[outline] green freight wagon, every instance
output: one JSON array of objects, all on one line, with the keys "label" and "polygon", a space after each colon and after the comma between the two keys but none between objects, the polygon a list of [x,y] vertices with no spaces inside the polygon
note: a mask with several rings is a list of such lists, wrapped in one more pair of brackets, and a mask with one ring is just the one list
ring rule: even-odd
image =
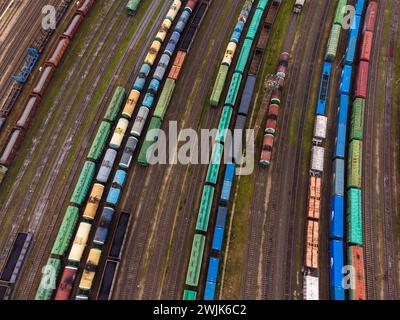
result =
[{"label": "green freight wagon", "polygon": [[71,198],[70,202],[78,206],[82,206],[84,203],[86,199],[94,178],[96,168],[95,163],[94,163],[90,161],[86,161],[82,170],[74,191],[74,192]]},{"label": "green freight wagon", "polygon": [[196,300],[197,294],[197,292],[190,290],[184,290],[183,300],[188,300],[192,301]]},{"label": "green freight wagon", "polygon": [[362,142],[358,140],[354,140],[350,142],[349,150],[348,165],[348,169],[347,188],[355,188],[362,189]]},{"label": "green freight wagon", "polygon": [[68,248],[73,235],[78,220],[79,214],[79,209],[75,207],[69,206],[66,211],[63,221],[60,227],[55,241],[52,249],[51,254],[56,255],[63,256],[66,252]]},{"label": "green freight wagon", "polygon": [[326,61],[330,61],[331,62],[335,59],[337,52],[341,30],[342,26],[340,25],[334,24],[331,29],[330,36],[328,42],[327,50],[325,58]]},{"label": "green freight wagon", "polygon": [[231,119],[233,112],[233,108],[229,106],[224,106],[222,114],[220,120],[217,134],[216,139],[217,142],[225,143],[227,133],[230,125]]},{"label": "green freight wagon", "polygon": [[246,36],[246,39],[253,41],[255,38],[261,21],[264,11],[262,10],[256,10],[250,25]]},{"label": "green freight wagon", "polygon": [[334,18],[334,22],[332,23],[342,26],[344,14],[345,12],[345,7],[347,4],[347,0],[339,0],[335,14]]},{"label": "green freight wagon", "polygon": [[347,242],[351,244],[359,245],[363,245],[362,224],[362,197],[361,190],[352,188],[347,192]]},{"label": "green freight wagon", "polygon": [[42,270],[42,276],[40,284],[38,289],[36,293],[35,300],[50,300],[56,287],[57,279],[61,269],[61,260],[57,259],[50,258],[45,266]]},{"label": "green freight wagon", "polygon": [[249,60],[251,50],[253,42],[253,41],[249,39],[245,39],[242,49],[235,68],[235,73],[238,72],[238,73],[243,74],[247,64]]},{"label": "green freight wagon", "polygon": [[216,81],[214,85],[210,100],[210,104],[214,107],[217,107],[219,103],[229,70],[229,66],[223,65],[221,65],[218,74]]},{"label": "green freight wagon", "polygon": [[353,103],[352,113],[351,126],[350,136],[350,140],[358,140],[362,141],[363,139],[364,116],[365,104],[365,99],[360,98],[356,98]]},{"label": "green freight wagon", "polygon": [[96,161],[100,160],[102,154],[106,145],[109,136],[111,131],[111,125],[109,122],[103,121],[100,125],[93,143],[91,147],[88,155],[88,159],[91,160]]},{"label": "green freight wagon", "polygon": [[172,78],[167,78],[156,107],[153,116],[159,118],[163,120],[166,113],[175,88],[175,80],[171,79]]},{"label": "green freight wagon", "polygon": [[186,280],[186,285],[194,286],[198,286],[203,256],[205,243],[205,236],[203,235],[196,234],[193,241],[190,259],[188,269]]},{"label": "green freight wagon", "polygon": [[141,0],[129,0],[127,5],[126,7],[128,11],[128,14],[133,15],[137,10],[140,4]]},{"label": "green freight wagon", "polygon": [[224,147],[223,145],[218,142],[214,144],[210,163],[208,169],[207,177],[206,179],[206,183],[214,184],[214,186],[217,182],[220,167],[222,158],[223,157]]},{"label": "green freight wagon", "polygon": [[267,5],[268,5],[269,0],[260,0],[260,2],[258,4],[257,9],[260,9],[264,11],[265,10]]},{"label": "green freight wagon", "polygon": [[234,73],[228,92],[225,102],[225,106],[229,106],[234,107],[238,94],[242,78],[242,75],[239,73]]},{"label": "green freight wagon", "polygon": [[6,174],[8,170],[7,167],[0,165],[0,185],[4,179]]},{"label": "green freight wagon", "polygon": [[108,106],[104,119],[105,120],[112,122],[114,122],[124,102],[125,98],[125,89],[122,87],[118,86],[115,91],[111,101],[109,105]]},{"label": "green freight wagon", "polygon": [[151,148],[154,144],[154,143],[157,139],[159,130],[160,130],[162,124],[161,119],[154,117],[153,117],[150,122],[149,127],[138,157],[138,163],[143,166],[148,166],[149,164],[149,160],[151,159],[147,158],[151,155]]},{"label": "green freight wagon", "polygon": [[207,232],[209,219],[214,197],[214,187],[212,186],[206,185],[204,187],[201,202],[197,221],[196,228],[197,231],[202,231]]}]

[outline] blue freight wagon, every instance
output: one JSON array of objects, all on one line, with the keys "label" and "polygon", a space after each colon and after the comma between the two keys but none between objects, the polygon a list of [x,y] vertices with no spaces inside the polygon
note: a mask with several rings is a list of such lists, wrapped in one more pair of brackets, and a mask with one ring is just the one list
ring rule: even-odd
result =
[{"label": "blue freight wagon", "polygon": [[321,78],[320,89],[318,98],[318,102],[316,114],[318,115],[325,116],[326,110],[326,105],[328,94],[329,86],[331,71],[331,63],[329,62],[325,62],[323,68],[323,72]]},{"label": "blue freight wagon", "polygon": [[331,199],[331,206],[330,229],[330,238],[333,239],[343,239],[344,233],[344,197],[339,195],[334,195]]},{"label": "blue freight wagon", "polygon": [[224,229],[219,227],[216,227],[214,233],[214,235],[212,245],[212,250],[219,252],[223,251],[222,250],[222,246],[224,234]]},{"label": "blue freight wagon", "polygon": [[224,179],[223,188],[222,186],[221,201],[222,203],[226,204],[228,203],[230,199],[233,182],[235,171],[235,164],[231,163],[226,165],[226,169]]},{"label": "blue freight wagon", "polygon": [[219,259],[217,258],[211,257],[209,263],[209,265],[207,277],[207,281],[217,283],[219,264]]},{"label": "blue freight wagon", "polygon": [[333,194],[338,195],[344,196],[345,184],[345,163],[343,159],[335,159],[333,163]]},{"label": "blue freight wagon", "polygon": [[344,290],[342,283],[343,278],[343,274],[342,272],[344,264],[343,253],[343,240],[330,240],[330,282],[331,300],[344,300],[345,297]]},{"label": "blue freight wagon", "polygon": [[353,25],[349,32],[346,55],[345,56],[345,64],[350,65],[354,64],[354,59],[356,51],[357,44],[360,26],[361,20],[361,16],[356,15],[354,20]]},{"label": "blue freight wagon", "polygon": [[216,288],[216,283],[211,282],[207,282],[206,285],[204,295],[204,300],[214,300]]},{"label": "blue freight wagon", "polygon": [[348,95],[341,95],[340,100],[339,109],[337,119],[337,129],[336,142],[335,147],[334,158],[340,158],[345,159],[346,139],[347,125],[348,109],[349,99]]},{"label": "blue freight wagon", "polygon": [[147,76],[149,75],[151,68],[151,66],[147,64],[143,64],[136,79],[132,88],[140,92],[143,90],[146,82]]},{"label": "blue freight wagon", "polygon": [[219,206],[218,209],[216,225],[217,228],[223,228],[224,230],[226,221],[227,215],[227,208],[225,207]]},{"label": "blue freight wagon", "polygon": [[179,42],[181,34],[179,32],[175,31],[174,31],[169,41],[165,50],[164,49],[164,53],[168,54],[171,58],[175,50],[178,42]]},{"label": "blue freight wagon", "polygon": [[348,65],[345,65],[343,68],[342,72],[340,85],[339,94],[345,94],[349,95],[350,91],[351,83],[352,67]]},{"label": "blue freight wagon", "polygon": [[119,201],[126,178],[127,174],[125,171],[121,170],[117,170],[113,180],[112,185],[106,199],[107,204],[111,205],[115,207],[117,206]]},{"label": "blue freight wagon", "polygon": [[93,242],[98,245],[103,245],[106,241],[109,229],[112,219],[114,211],[114,209],[107,207],[106,206],[103,210],[100,220],[98,228],[97,228]]},{"label": "blue freight wagon", "polygon": [[356,4],[356,14],[357,16],[361,16],[363,12],[364,8],[365,0],[358,0]]}]

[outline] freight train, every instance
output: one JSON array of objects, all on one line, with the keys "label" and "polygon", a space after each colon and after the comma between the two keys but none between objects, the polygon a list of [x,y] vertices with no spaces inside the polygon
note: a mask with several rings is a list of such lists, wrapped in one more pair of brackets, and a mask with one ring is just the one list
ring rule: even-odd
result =
[{"label": "freight train", "polygon": [[[82,209],[90,192],[90,196],[86,206],[67,261],[68,266],[78,266],[84,249],[88,246],[90,229],[93,229],[93,223],[106,187],[116,164],[118,151],[127,152],[126,148],[121,149],[121,145],[128,127],[127,121],[131,120],[137,102],[146,82],[147,77],[151,70],[163,42],[182,5],[182,1],[174,0],[171,5],[169,10],[149,51],[124,108],[121,117],[116,121],[124,103],[126,95],[125,88],[117,87],[105,114],[103,121],[100,125],[90,150],[85,164],[77,183],[68,208],[51,253],[51,263],[55,263],[60,266],[55,276],[57,277],[61,270],[61,260],[65,255],[68,249],[78,221],[80,209]],[[89,255],[84,264],[84,270],[78,287],[79,291],[75,298],[80,300],[88,298],[102,253],[102,248],[106,241],[112,219],[115,214],[114,210],[118,204],[129,166],[125,161],[125,166],[115,172],[111,187],[108,191],[105,204],[99,221],[99,225],[95,230],[94,238]],[[56,294],[57,298],[70,298],[72,291],[65,291],[73,286],[65,284],[65,279],[70,282],[77,277],[79,269],[65,268]],[[154,102],[154,97],[158,90],[159,81],[154,79],[150,84],[143,102],[143,108],[150,108]],[[35,298],[43,300],[52,298],[53,290],[46,288],[46,279],[44,274]],[[184,10],[191,14],[198,1],[190,0]],[[107,142],[113,126],[117,122],[116,127],[107,148]],[[179,19],[180,27],[184,28],[188,19]],[[105,151],[104,156],[96,174],[96,167]],[[94,180],[96,180],[91,192],[90,189]],[[137,141],[135,145],[129,144],[130,148],[137,146]],[[144,123],[143,119],[136,119],[136,124],[139,120]],[[139,96],[133,91],[139,91]],[[132,155],[135,150],[129,150]],[[89,223],[92,227],[88,229]]]},{"label": "freight train", "polygon": [[37,79],[29,96],[26,102],[25,107],[21,113],[15,125],[10,134],[4,147],[0,154],[0,183],[1,183],[10,166],[11,166],[15,158],[16,154],[24,139],[27,130],[46,90],[54,73],[66,50],[70,42],[80,26],[87,16],[95,0],[82,0],[76,8],[76,11],[70,22],[53,47],[46,60],[38,79]]},{"label": "freight train", "polygon": [[[211,160],[209,166],[204,186],[200,204],[190,258],[188,267],[183,295],[183,300],[194,300],[197,298],[200,275],[203,259],[207,233],[208,233],[210,216],[215,193],[227,134],[238,96],[240,87],[250,56],[255,39],[268,4],[268,0],[261,0],[257,5],[242,47],[227,94],[219,124],[216,138],[212,150]],[[214,299],[218,267],[220,263],[218,255],[221,250],[223,235],[223,227],[221,222],[214,236],[215,240],[215,247],[217,256],[212,256],[211,265],[209,265],[204,299]],[[230,162],[227,167],[223,185],[223,200],[221,199],[218,216],[220,221],[226,219],[224,208],[230,197],[230,191],[232,187],[235,168],[234,162]],[[249,84],[247,93],[245,96],[249,107],[253,90]],[[237,121],[242,130],[245,128],[246,121]],[[234,154],[232,149],[229,154]],[[243,110],[247,108],[243,105]],[[232,144],[231,149],[235,148]]]}]

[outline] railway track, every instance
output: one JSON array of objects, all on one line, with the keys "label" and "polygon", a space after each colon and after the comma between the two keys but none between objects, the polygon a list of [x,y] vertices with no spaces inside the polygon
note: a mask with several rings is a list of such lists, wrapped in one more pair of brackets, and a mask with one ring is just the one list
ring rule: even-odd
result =
[{"label": "railway track", "polygon": [[[378,14],[377,30],[375,34],[374,43],[370,63],[370,76],[368,84],[368,95],[365,125],[366,131],[366,145],[364,153],[364,176],[363,185],[364,195],[363,199],[364,205],[364,229],[367,295],[368,299],[396,299],[398,295],[398,285],[392,219],[393,210],[392,203],[392,181],[393,175],[391,153],[392,95],[393,57],[386,60],[386,77],[384,82],[385,87],[381,88],[385,93],[386,99],[383,103],[383,131],[377,126],[378,116],[378,91],[380,70],[380,52],[382,45],[385,22],[385,9],[387,4],[386,0],[380,2]],[[381,259],[377,260],[378,255],[377,244],[378,240],[376,230],[377,218],[376,213],[378,209],[382,215],[382,249],[383,253]],[[390,26],[391,41],[394,41],[394,37],[398,32],[399,15],[394,12]],[[383,168],[380,176],[376,172],[376,165]],[[381,280],[383,286],[378,292],[377,280]],[[375,141],[378,131],[381,131],[380,141]],[[383,274],[378,273],[377,262],[383,270]],[[381,157],[377,163],[375,154]],[[376,185],[380,189],[377,197]],[[379,147],[379,151],[374,149]]]},{"label": "railway track", "polygon": [[[137,192],[132,181],[127,189],[128,193],[135,195],[124,202],[123,207],[138,214],[136,221],[128,240],[129,246],[124,250],[131,254],[124,254],[122,270],[125,270],[119,277],[114,296],[123,299],[141,298],[145,299],[160,297],[171,299],[178,298],[184,272],[179,271],[184,264],[183,260],[187,257],[189,225],[193,218],[193,210],[199,195],[199,188],[188,188],[188,192],[182,192],[183,186],[191,185],[196,186],[199,177],[204,175],[203,166],[190,167],[179,165],[158,166],[145,169],[135,166],[135,170],[146,173],[134,175],[130,180],[136,182],[141,181],[141,191]],[[209,84],[208,80],[209,76],[193,87],[189,86],[184,88],[185,92],[193,89],[192,93],[182,93],[179,84],[195,79],[201,64],[197,64],[190,61],[202,61],[204,53],[195,49],[199,40],[202,47],[206,47],[210,40],[210,35],[206,36],[202,27],[185,65],[191,66],[190,73],[184,72],[179,82],[169,109],[165,123],[169,120],[178,120],[178,129],[198,126],[201,108],[192,109],[193,103],[185,110],[188,97],[196,96],[207,93]],[[206,18],[210,22],[207,27],[212,29],[223,4],[214,1]],[[217,115],[221,110],[211,110],[212,116],[207,116],[204,127],[212,127]],[[216,50],[221,51],[223,44],[212,40],[213,48],[208,54],[217,55]],[[152,204],[154,190],[157,190],[157,207]],[[157,261],[166,261],[167,269]],[[203,105],[203,100],[199,98],[198,104]],[[239,7],[236,3],[231,10]],[[224,29],[229,26],[224,23]],[[148,226],[152,221],[153,227]],[[135,197],[138,192],[139,199]],[[163,186],[162,190],[157,186]],[[128,280],[129,286],[125,286]]]},{"label": "railway track", "polygon": [[[393,215],[395,211],[393,207],[393,178],[396,174],[393,170],[392,159],[394,142],[391,133],[392,126],[393,90],[394,62],[394,56],[390,51],[392,45],[397,48],[397,37],[399,30],[399,14],[397,10],[393,10],[390,26],[390,40],[388,43],[388,51],[386,67],[385,92],[384,116],[382,140],[383,150],[382,154],[384,169],[381,181],[384,198],[383,222],[384,226],[385,254],[387,261],[388,278],[387,281],[387,299],[396,300],[399,298],[397,268],[397,258],[393,230]],[[400,0],[394,0],[393,7],[400,7]]]},{"label": "railway track", "polygon": [[[132,39],[130,45],[130,49],[125,52],[114,71],[114,75],[104,96],[102,107],[97,109],[94,123],[100,119],[106,101],[111,93],[118,78],[127,60],[129,55],[134,48],[140,37],[146,24],[146,22],[138,31]],[[122,2],[118,7],[119,14],[114,19],[114,24],[106,24],[120,30],[112,47],[108,52],[106,59],[102,61],[110,61],[117,47],[130,24],[131,20],[125,17],[125,8]],[[83,101],[82,111],[92,98],[95,92],[102,74],[104,74],[107,63],[104,63],[94,76],[93,82],[93,86]],[[69,178],[68,185],[72,185],[72,180],[78,175],[78,165],[84,161],[86,148],[83,146],[79,152],[77,160]],[[39,226],[47,205],[51,205],[49,202],[45,205],[39,201],[38,206],[40,209],[40,214],[36,215],[31,221],[30,228]],[[74,127],[70,129],[69,134],[66,139],[66,143],[70,145],[72,142],[78,126],[82,120],[83,112],[80,115],[81,119],[74,121]],[[60,190],[64,197],[60,197],[57,202],[57,212],[63,212],[62,209],[67,200],[67,196],[69,189],[65,188],[64,190]],[[47,188],[41,198],[45,203],[52,192],[51,184],[57,181],[54,175],[47,184]],[[56,167],[54,172],[58,172],[59,166],[64,162],[62,161],[68,152],[64,149],[59,152],[55,165]],[[52,231],[54,234],[54,228],[55,222],[46,225],[45,233],[50,239]],[[149,21],[158,3],[154,3],[144,17],[145,21]],[[93,138],[95,133],[94,130],[87,132],[87,137]],[[103,35],[103,39],[99,42],[104,44],[105,40],[108,36],[109,32]],[[94,61],[97,56],[97,53],[90,55]],[[138,71],[132,68],[132,73]],[[47,248],[50,250],[51,242]],[[119,19],[122,23],[116,23]],[[106,30],[111,30],[111,27]],[[84,69],[88,70],[89,67]]]},{"label": "railway track", "polygon": [[[289,128],[290,120],[294,115],[294,108],[300,108],[300,112],[296,126],[295,137],[299,137],[300,141],[294,146],[290,147],[280,139],[275,147],[275,159],[272,170],[276,183],[272,183],[271,197],[268,210],[268,223],[266,227],[266,236],[264,246],[264,256],[266,257],[265,272],[262,283],[263,288],[268,288],[263,294],[263,298],[270,299],[280,298],[291,299],[295,293],[293,289],[293,279],[295,275],[293,271],[294,252],[295,222],[304,223],[304,212],[296,210],[300,205],[297,200],[301,195],[299,185],[302,178],[299,171],[302,158],[303,130],[310,93],[306,85],[311,83],[323,34],[322,26],[326,20],[331,2],[326,1],[314,8],[319,12],[307,10],[304,21],[314,21],[309,31],[316,30],[315,37],[310,40],[302,38],[302,34],[296,46],[296,56],[288,73],[290,78],[286,98],[284,115],[281,122],[281,129],[277,132],[283,137],[289,137],[290,131],[294,128]],[[305,73],[306,81],[300,81],[301,73]],[[278,268],[285,273],[278,277]],[[290,163],[290,168],[283,168],[285,163]],[[312,41],[311,48],[306,45]],[[320,18],[311,20],[311,16]],[[284,266],[283,269],[277,266]],[[292,201],[287,201],[288,197]],[[272,246],[275,241],[275,247]]]}]

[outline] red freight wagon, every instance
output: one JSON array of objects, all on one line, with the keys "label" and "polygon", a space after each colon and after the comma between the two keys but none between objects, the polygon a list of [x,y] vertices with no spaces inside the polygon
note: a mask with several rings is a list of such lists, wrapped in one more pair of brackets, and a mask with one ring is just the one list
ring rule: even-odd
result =
[{"label": "red freight wagon", "polygon": [[369,67],[369,63],[365,61],[360,61],[357,74],[355,90],[355,97],[357,98],[361,98],[366,99],[367,93],[368,75]]},{"label": "red freight wagon", "polygon": [[77,12],[79,12],[83,14],[83,16],[86,16],[92,6],[94,2],[94,0],[81,0],[79,5],[78,6]]},{"label": "red freight wagon", "polygon": [[71,40],[74,35],[78,29],[80,25],[83,20],[83,16],[79,14],[75,14],[75,15],[68,26],[65,31],[62,35],[69,38]]},{"label": "red freight wagon", "polygon": [[360,58],[361,60],[368,61],[370,60],[371,51],[372,49],[372,45],[374,34],[370,31],[366,31],[363,35]]},{"label": "red freight wagon", "polygon": [[17,127],[22,128],[26,130],[27,129],[34,114],[40,101],[40,97],[36,95],[30,95],[27,102],[25,107],[18,120],[16,124]]},{"label": "red freight wagon", "polygon": [[355,285],[355,289],[349,289],[350,299],[355,300],[366,300],[365,280],[364,261],[363,252],[363,248],[358,246],[351,246],[348,251],[349,257],[349,261],[355,269],[355,274],[352,280]]},{"label": "red freight wagon", "polygon": [[179,76],[181,69],[181,68],[177,66],[173,66],[171,69],[168,77],[174,80],[177,80]]},{"label": "red freight wagon", "polygon": [[78,269],[75,267],[71,266],[67,266],[64,270],[58,289],[56,293],[55,300],[69,300],[70,298],[73,287],[77,273]]},{"label": "red freight wagon", "polygon": [[363,33],[366,31],[369,31],[374,32],[377,14],[378,12],[378,3],[374,1],[370,1],[368,7],[364,24]]},{"label": "red freight wagon", "polygon": [[190,8],[192,11],[192,13],[195,8],[198,2],[198,0],[189,0],[185,8]]},{"label": "red freight wagon", "polygon": [[260,160],[260,164],[263,166],[267,166],[270,164],[272,156],[272,150],[274,142],[274,136],[270,134],[266,134],[264,137],[262,151]]},{"label": "red freight wagon", "polygon": [[32,93],[41,96],[43,95],[53,75],[55,70],[54,66],[50,65],[45,65],[32,91]]},{"label": "red freight wagon", "polygon": [[177,55],[174,62],[174,66],[182,67],[183,64],[186,57],[187,53],[183,51],[179,51],[177,54]]},{"label": "red freight wagon", "polygon": [[3,148],[0,159],[0,165],[9,166],[10,166],[14,159],[17,151],[24,138],[24,133],[21,129],[17,128],[13,129],[4,148]]},{"label": "red freight wagon", "polygon": [[57,43],[54,47],[51,53],[48,57],[47,63],[50,64],[55,65],[53,66],[57,67],[64,53],[68,46],[70,41],[68,37],[62,36],[58,39]]}]

